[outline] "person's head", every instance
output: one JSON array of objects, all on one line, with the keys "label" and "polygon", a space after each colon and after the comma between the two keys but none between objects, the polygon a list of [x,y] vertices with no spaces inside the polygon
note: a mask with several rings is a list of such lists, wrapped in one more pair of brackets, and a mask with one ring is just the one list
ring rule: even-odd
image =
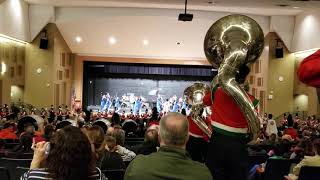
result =
[{"label": "person's head", "polygon": [[94,152],[99,153],[103,151],[105,146],[104,135],[105,137],[104,132],[102,128],[99,126],[95,125],[86,129],[86,133],[92,146]]},{"label": "person's head", "polygon": [[185,149],[186,144],[189,138],[189,128],[188,121],[185,116],[179,113],[168,113],[167,115],[163,117],[160,121],[159,136],[160,146],[170,146],[177,147]]},{"label": "person's head", "polygon": [[24,151],[26,151],[24,152],[31,151],[31,148],[33,140],[33,135],[29,134],[23,134],[20,138],[20,147],[23,149],[19,149]]},{"label": "person's head", "polygon": [[186,110],[184,109],[182,109],[181,112],[182,115],[186,116]]},{"label": "person's head", "polygon": [[151,120],[158,120],[159,116],[159,114],[156,107],[155,106],[152,110]]},{"label": "person's head", "polygon": [[79,179],[83,180],[88,179],[88,174],[94,170],[95,164],[91,147],[90,143],[87,137],[79,128],[71,126],[66,126],[54,134],[50,141],[50,150],[47,158],[44,164],[50,174],[50,178],[55,179],[64,180],[75,179]]},{"label": "person's head", "polygon": [[111,122],[114,124],[120,124],[121,119],[120,121],[120,115],[118,113],[114,113],[112,117]]},{"label": "person's head", "polygon": [[287,118],[288,126],[289,127],[293,127],[294,122],[291,114],[289,114]]},{"label": "person's head", "polygon": [[34,124],[28,123],[27,122],[24,126],[24,131],[27,133],[31,133],[32,135],[35,131],[35,129],[33,125]]},{"label": "person's head", "polygon": [[116,150],[116,145],[117,147],[116,140],[114,137],[110,136],[105,136],[105,138],[106,146],[108,147],[108,151],[111,152],[117,151]]},{"label": "person's head", "polygon": [[118,128],[114,128],[112,136],[116,139],[116,144],[122,146],[124,146],[125,136],[125,131],[122,129]]},{"label": "person's head", "polygon": [[235,77],[235,80],[240,84],[244,84],[244,83],[246,80],[247,75],[250,73],[250,68],[245,64],[244,64],[240,66],[238,71]]},{"label": "person's head", "polygon": [[272,113],[271,115],[270,113],[268,116],[268,119],[272,119],[273,117]]},{"label": "person's head", "polygon": [[47,140],[51,140],[49,139],[53,136],[54,132],[54,126],[50,125],[46,125],[48,126],[45,126],[44,131],[44,136],[45,136]]},{"label": "person's head", "polygon": [[269,138],[270,141],[272,142],[276,142],[276,138],[277,138],[276,134],[272,133]]},{"label": "person's head", "polygon": [[317,155],[320,155],[320,138],[318,138],[314,140],[313,143],[314,150]]},{"label": "person's head", "polygon": [[158,131],[155,129],[149,129],[145,132],[145,136],[144,139],[145,143],[151,144],[155,146],[158,146],[159,142],[158,144]]}]

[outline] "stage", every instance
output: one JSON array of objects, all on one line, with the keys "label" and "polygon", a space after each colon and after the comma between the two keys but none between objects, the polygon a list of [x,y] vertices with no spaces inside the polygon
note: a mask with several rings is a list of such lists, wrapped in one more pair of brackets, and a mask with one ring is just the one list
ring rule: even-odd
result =
[{"label": "stage", "polygon": [[211,67],[205,66],[189,66],[142,64],[105,63],[97,62],[84,62],[84,85],[83,106],[88,110],[97,111],[106,110],[101,105],[101,100],[104,98],[108,99],[108,106],[107,111],[113,111],[129,113],[131,111],[136,111],[134,105],[137,99],[141,98],[141,107],[139,107],[139,113],[143,113],[147,110],[150,112],[153,107],[155,107],[160,97],[162,102],[170,101],[170,103],[177,102],[181,103],[184,99],[183,95],[184,89],[196,82],[200,82],[209,84],[215,74]]}]

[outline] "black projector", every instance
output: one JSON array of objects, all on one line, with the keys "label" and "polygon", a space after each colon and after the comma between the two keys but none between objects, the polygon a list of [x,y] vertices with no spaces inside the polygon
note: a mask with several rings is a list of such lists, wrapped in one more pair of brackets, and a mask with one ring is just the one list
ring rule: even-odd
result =
[{"label": "black projector", "polygon": [[185,21],[183,22],[188,21],[192,21],[193,17],[193,14],[188,14],[184,13],[186,14],[179,14],[178,20],[181,21]]}]

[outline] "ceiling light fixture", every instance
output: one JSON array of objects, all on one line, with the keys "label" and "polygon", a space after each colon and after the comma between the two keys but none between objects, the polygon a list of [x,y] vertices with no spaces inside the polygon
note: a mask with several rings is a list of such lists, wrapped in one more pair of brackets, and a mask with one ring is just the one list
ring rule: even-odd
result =
[{"label": "ceiling light fixture", "polygon": [[295,9],[299,9],[301,7],[294,6],[296,7],[292,7]]},{"label": "ceiling light fixture", "polygon": [[149,41],[145,39],[144,41],[143,39],[143,45],[146,45],[144,46],[149,45]]},{"label": "ceiling light fixture", "polygon": [[77,43],[81,43],[82,42],[82,38],[79,36],[78,35],[75,39],[75,40]]},{"label": "ceiling light fixture", "polygon": [[117,42],[116,38],[112,36],[112,37],[109,38],[109,44],[113,45],[114,44]]}]

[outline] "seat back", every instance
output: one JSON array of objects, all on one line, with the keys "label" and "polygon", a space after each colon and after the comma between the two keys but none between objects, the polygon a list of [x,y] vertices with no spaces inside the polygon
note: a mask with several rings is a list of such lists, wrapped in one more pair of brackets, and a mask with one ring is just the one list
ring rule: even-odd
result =
[{"label": "seat back", "polygon": [[30,169],[26,167],[16,167],[16,173],[15,171],[16,175],[16,180],[19,180],[22,175]]},{"label": "seat back", "polygon": [[0,179],[3,180],[10,180],[10,177],[8,169],[4,167],[0,167]]},{"label": "seat back", "polygon": [[102,172],[108,179],[109,180],[123,180],[124,178],[125,170],[123,169],[119,169],[117,170],[102,170]]},{"label": "seat back", "polygon": [[300,171],[298,180],[320,180],[320,167],[303,166]]},{"label": "seat back", "polygon": [[5,155],[5,157],[9,158],[22,159],[32,159],[33,157],[33,153],[24,153],[10,152],[6,152]]},{"label": "seat back", "polygon": [[13,149],[15,147],[19,145],[19,143],[5,143],[4,146],[5,149]]},{"label": "seat back", "polygon": [[257,154],[255,155],[249,155],[248,158],[249,167],[253,167],[254,165],[259,164],[265,163],[268,159],[269,156],[266,154]]},{"label": "seat back", "polygon": [[287,175],[288,174],[290,170],[291,162],[289,159],[268,159],[266,165],[264,177],[264,180],[283,180],[285,175]]},{"label": "seat back", "polygon": [[2,158],[2,160],[6,165],[6,166],[9,171],[10,176],[11,180],[19,179],[21,177],[17,175],[16,174],[16,168],[19,167],[24,167],[29,168],[31,163],[32,159],[22,159],[6,158]]}]

